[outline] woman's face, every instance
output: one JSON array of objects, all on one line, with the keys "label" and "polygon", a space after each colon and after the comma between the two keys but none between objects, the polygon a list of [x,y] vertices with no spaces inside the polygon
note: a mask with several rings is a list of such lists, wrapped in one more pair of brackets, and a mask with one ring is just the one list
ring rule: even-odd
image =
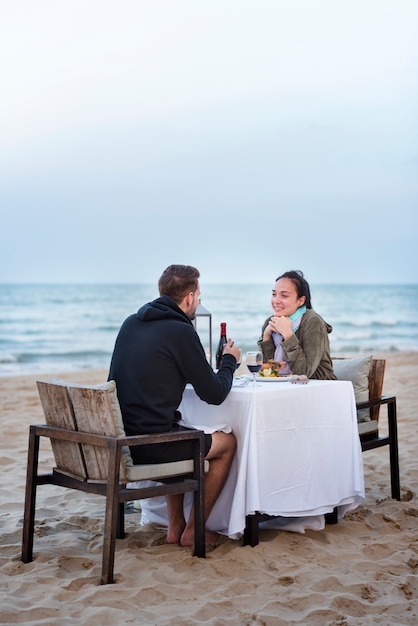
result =
[{"label": "woman's face", "polygon": [[276,283],[272,291],[271,303],[273,310],[275,316],[284,316],[288,317],[294,313],[298,308],[304,304],[305,300],[305,296],[298,298],[296,287],[290,278],[281,278]]}]

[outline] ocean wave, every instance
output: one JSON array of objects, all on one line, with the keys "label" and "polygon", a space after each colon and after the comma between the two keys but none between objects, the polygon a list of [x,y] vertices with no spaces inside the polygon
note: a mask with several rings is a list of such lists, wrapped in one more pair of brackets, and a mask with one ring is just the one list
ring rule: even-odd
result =
[{"label": "ocean wave", "polygon": [[110,355],[103,355],[96,358],[85,358],[81,357],[77,358],[64,358],[58,359],[45,357],[41,359],[21,361],[14,360],[4,361],[0,361],[0,377],[5,376],[15,376],[33,374],[38,374],[68,372],[73,372],[84,370],[108,370],[110,363]]},{"label": "ocean wave", "polygon": [[356,344],[345,343],[338,346],[334,346],[331,351],[331,355],[341,355],[360,354],[358,355],[371,354],[384,353],[401,352],[418,351],[418,344],[414,347],[410,346],[406,346],[402,347],[388,343],[379,345],[367,344],[360,346]]},{"label": "ocean wave", "polygon": [[342,328],[349,327],[361,328],[361,327],[382,329],[387,328],[400,328],[411,329],[418,328],[418,323],[413,320],[403,321],[405,320],[369,320],[356,320],[348,319],[346,320],[341,320],[333,321],[331,325],[335,328],[337,326]]},{"label": "ocean wave", "polygon": [[14,363],[18,362],[17,358],[13,355],[12,354],[0,353],[0,363]]},{"label": "ocean wave", "polygon": [[80,350],[81,351],[57,352],[32,352],[20,353],[15,355],[15,361],[21,363],[30,363],[44,360],[57,361],[85,360],[84,361],[106,358],[110,358],[111,352],[100,350],[86,351]]}]

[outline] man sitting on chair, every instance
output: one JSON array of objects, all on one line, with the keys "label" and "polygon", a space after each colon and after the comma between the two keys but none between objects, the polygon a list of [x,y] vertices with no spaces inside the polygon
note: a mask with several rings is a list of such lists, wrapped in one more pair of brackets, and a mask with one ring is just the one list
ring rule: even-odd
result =
[{"label": "man sitting on chair", "polygon": [[[192,323],[200,299],[199,271],[191,266],[171,265],[162,273],[158,283],[160,297],[142,306],[137,313],[129,316],[122,325],[116,340],[109,372],[109,380],[115,380],[125,428],[127,436],[167,432],[183,428],[178,423],[181,417],[178,409],[186,383],[191,383],[200,398],[210,404],[219,405],[224,401],[231,389],[236,363],[240,361],[241,351],[230,338],[226,344],[219,370],[215,373],[208,361],[198,335]],[[210,463],[209,470],[205,477],[205,519],[206,521],[226,481],[236,449],[236,441],[233,433],[215,432],[205,435],[205,457]],[[189,547],[194,546],[194,517],[192,512],[186,525],[183,509],[184,494],[167,495],[168,520],[167,542]],[[144,446],[132,448],[131,452],[134,463],[153,463],[170,462],[193,457],[192,442],[185,441],[180,443],[168,443],[156,446]],[[206,543],[215,544],[219,535],[206,529]]]}]

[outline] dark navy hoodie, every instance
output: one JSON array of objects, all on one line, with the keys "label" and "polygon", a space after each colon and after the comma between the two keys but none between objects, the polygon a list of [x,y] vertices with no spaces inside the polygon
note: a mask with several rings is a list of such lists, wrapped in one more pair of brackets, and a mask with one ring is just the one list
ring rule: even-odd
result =
[{"label": "dark navy hoodie", "polygon": [[191,383],[200,398],[210,404],[218,405],[222,403],[231,389],[236,360],[232,355],[225,355],[218,373],[214,372],[208,361],[198,335],[190,319],[169,296],[163,296],[142,306],[137,313],[128,317],[122,325],[116,340],[109,373],[109,380],[115,380],[125,428],[126,435],[144,434],[170,431],[174,423],[181,419],[178,409],[186,383]]}]

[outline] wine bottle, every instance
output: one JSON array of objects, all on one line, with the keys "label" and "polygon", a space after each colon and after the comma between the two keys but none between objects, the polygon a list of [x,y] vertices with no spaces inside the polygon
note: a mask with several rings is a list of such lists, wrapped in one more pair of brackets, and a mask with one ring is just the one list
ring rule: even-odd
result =
[{"label": "wine bottle", "polygon": [[219,369],[221,362],[224,345],[227,343],[226,327],[226,323],[222,322],[220,325],[220,336],[218,346],[216,352],[216,369]]}]

